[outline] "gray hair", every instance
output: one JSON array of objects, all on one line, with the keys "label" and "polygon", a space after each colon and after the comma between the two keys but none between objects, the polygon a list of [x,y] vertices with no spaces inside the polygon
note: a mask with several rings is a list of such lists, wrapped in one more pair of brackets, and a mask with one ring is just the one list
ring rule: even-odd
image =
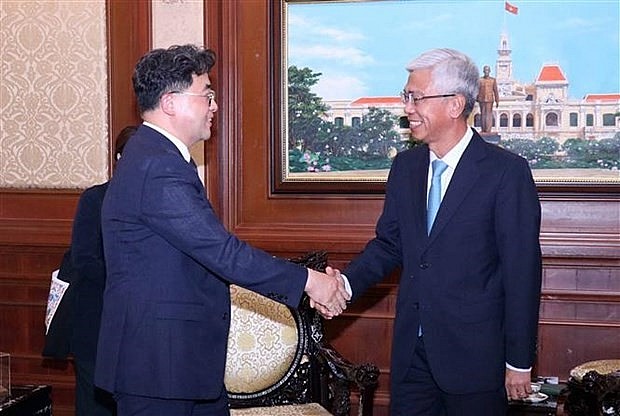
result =
[{"label": "gray hair", "polygon": [[479,70],[475,63],[466,55],[454,49],[442,48],[437,49],[433,49],[423,53],[407,64],[406,69],[410,73],[418,70],[427,69],[431,69],[431,86],[435,89],[437,93],[456,93],[464,96],[466,100],[463,115],[466,119],[471,114],[477,98],[479,87]]}]

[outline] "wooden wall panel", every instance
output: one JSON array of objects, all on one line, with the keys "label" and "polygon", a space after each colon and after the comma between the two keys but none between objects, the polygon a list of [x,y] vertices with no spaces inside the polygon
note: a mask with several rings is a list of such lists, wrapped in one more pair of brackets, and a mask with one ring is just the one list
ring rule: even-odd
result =
[{"label": "wooden wall panel", "polygon": [[[44,321],[51,271],[58,267],[63,253],[69,243],[70,235],[70,227],[57,240],[45,245],[26,245],[20,236],[14,235],[14,243],[3,241],[0,246],[0,351],[11,353],[11,379],[14,384],[51,384],[54,403],[54,414],[60,416],[73,414],[74,373],[69,361],[44,359],[41,355],[44,343],[45,326]],[[76,197],[70,197],[65,200],[67,206],[76,204]],[[31,205],[29,199],[25,196],[22,203],[25,208]],[[62,220],[58,228],[64,228]],[[5,229],[0,226],[0,232],[4,233]],[[45,211],[40,209],[43,217]],[[32,228],[31,233],[37,232]]]},{"label": "wooden wall panel", "polygon": [[[620,277],[620,262],[617,247],[619,237],[618,228],[612,221],[608,229],[609,239],[606,245],[608,249],[602,248],[598,256],[584,255],[585,250],[577,256],[567,255],[563,258],[552,257],[547,260],[543,276],[543,289],[540,316],[537,373],[544,376],[559,376],[562,380],[568,377],[571,368],[586,361],[620,357]],[[572,227],[566,230],[572,230],[589,221],[573,216]],[[614,217],[614,209],[601,216],[602,224]],[[567,244],[567,252],[575,252],[573,244]],[[597,211],[597,203],[593,203],[593,211]],[[577,236],[573,242],[576,246],[579,240]]]},{"label": "wooden wall panel", "polygon": [[[277,255],[290,255],[313,249],[326,249],[333,265],[341,268],[357,254],[374,234],[374,226],[383,205],[382,195],[338,194],[274,194],[271,189],[273,152],[279,139],[278,112],[281,108],[276,85],[271,85],[280,64],[277,42],[273,37],[278,30],[278,2],[221,2],[219,6],[226,23],[222,28],[218,44],[227,63],[217,88],[223,104],[218,115],[218,148],[224,164],[220,166],[222,194],[226,201],[223,217],[228,227],[242,238]],[[537,371],[567,379],[569,368],[580,361],[614,354],[607,339],[620,322],[617,311],[620,300],[617,279],[620,248],[620,201],[617,188],[598,187],[596,192],[575,192],[568,194],[560,188],[541,192],[543,219],[541,240],[544,257],[545,277]],[[370,290],[340,318],[326,322],[328,338],[350,361],[374,361],[382,370],[374,408],[378,414],[386,414],[389,397],[389,348],[398,276],[390,276],[381,285]],[[589,344],[565,340],[583,334],[596,338]],[[562,352],[569,346],[573,351],[569,358]]]},{"label": "wooden wall panel", "polygon": [[[55,416],[72,416],[74,412],[74,372],[71,360],[57,360],[45,359],[40,355],[44,344],[44,319],[51,271],[58,267],[63,253],[70,243],[71,228],[80,190],[0,189],[0,351],[11,353],[12,382],[16,384],[35,384],[40,383],[52,385],[53,412]],[[125,125],[139,123],[139,119],[131,86],[131,74],[136,61],[150,46],[150,0],[136,2],[132,1],[107,1],[107,13],[110,109],[109,122],[109,137],[115,137]]]},{"label": "wooden wall panel", "polygon": [[[115,138],[124,127],[131,125],[139,125],[141,121],[131,81],[134,67],[137,61],[151,46],[151,0],[130,1],[107,0],[108,68],[109,83],[108,87],[110,103],[109,114],[109,137]],[[110,167],[113,166],[114,148],[112,141],[109,142]]]},{"label": "wooden wall panel", "polygon": [[539,329],[540,344],[539,353],[540,358],[537,363],[537,374],[543,376],[559,376],[562,381],[567,379],[571,369],[580,364],[588,361],[613,358],[617,359],[620,355],[619,349],[620,341],[620,327],[616,318],[616,325],[595,326],[584,323],[566,324],[541,322]]},{"label": "wooden wall panel", "polygon": [[[278,63],[273,39],[277,2],[235,2],[217,0],[207,2],[205,9],[205,43],[218,51],[218,61],[213,78],[220,104],[214,136],[205,146],[207,192],[227,227],[242,238],[276,255],[286,257],[317,249],[327,249],[332,265],[342,268],[360,251],[371,236],[384,201],[380,194],[272,194],[271,189],[273,142],[278,139],[275,113],[280,107],[271,82]],[[543,222],[541,239],[544,257],[544,280],[536,373],[566,378],[571,367],[585,361],[618,355],[620,316],[620,198],[617,187],[608,192],[567,194],[542,192]],[[79,191],[0,190],[0,350],[13,354],[13,381],[21,383],[48,383],[53,385],[54,415],[73,415],[73,370],[71,361],[44,360],[39,354],[43,344],[42,324],[50,273],[58,264],[68,241]],[[358,362],[372,361],[381,368],[380,386],[375,396],[375,416],[386,416],[389,399],[389,361],[398,273],[366,293],[341,317],[325,323],[327,338],[346,358]],[[149,48],[144,28],[148,21],[149,2],[109,2],[110,34],[112,45],[111,52],[111,133],[131,121],[132,104],[127,103],[127,86],[122,80],[130,71],[141,50]],[[137,42],[127,49],[122,36]],[[128,21],[142,22],[132,29]]]}]

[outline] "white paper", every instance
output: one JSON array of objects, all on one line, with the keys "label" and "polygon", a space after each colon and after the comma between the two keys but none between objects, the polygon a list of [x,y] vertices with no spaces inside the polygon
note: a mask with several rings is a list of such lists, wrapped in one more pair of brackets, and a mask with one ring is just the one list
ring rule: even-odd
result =
[{"label": "white paper", "polygon": [[67,288],[69,287],[69,283],[62,280],[57,277],[59,272],[58,268],[52,272],[51,282],[47,305],[46,315],[45,317],[46,335],[48,331],[53,318],[60,303],[65,293]]}]

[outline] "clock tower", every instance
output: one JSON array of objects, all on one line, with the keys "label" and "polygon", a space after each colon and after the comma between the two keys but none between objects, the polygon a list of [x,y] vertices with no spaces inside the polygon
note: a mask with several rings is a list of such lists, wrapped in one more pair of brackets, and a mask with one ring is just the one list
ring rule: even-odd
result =
[{"label": "clock tower", "polygon": [[512,94],[512,64],[511,51],[508,36],[506,33],[501,33],[498,51],[498,58],[496,62],[496,78],[500,96],[504,97]]}]

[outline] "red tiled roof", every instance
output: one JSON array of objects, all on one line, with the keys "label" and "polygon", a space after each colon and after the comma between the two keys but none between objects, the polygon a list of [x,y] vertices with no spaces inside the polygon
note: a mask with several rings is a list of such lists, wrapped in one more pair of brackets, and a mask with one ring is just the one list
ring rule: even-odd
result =
[{"label": "red tiled roof", "polygon": [[565,77],[562,70],[559,65],[544,65],[541,70],[537,78],[537,82],[552,81],[550,82],[566,81]]},{"label": "red tiled roof", "polygon": [[402,104],[400,97],[362,97],[355,100],[350,105],[362,105],[366,106],[379,105],[389,105]]},{"label": "red tiled roof", "polygon": [[607,94],[586,94],[585,98],[584,99],[589,102],[600,101],[616,101],[620,100],[620,93],[615,94],[609,93]]}]

